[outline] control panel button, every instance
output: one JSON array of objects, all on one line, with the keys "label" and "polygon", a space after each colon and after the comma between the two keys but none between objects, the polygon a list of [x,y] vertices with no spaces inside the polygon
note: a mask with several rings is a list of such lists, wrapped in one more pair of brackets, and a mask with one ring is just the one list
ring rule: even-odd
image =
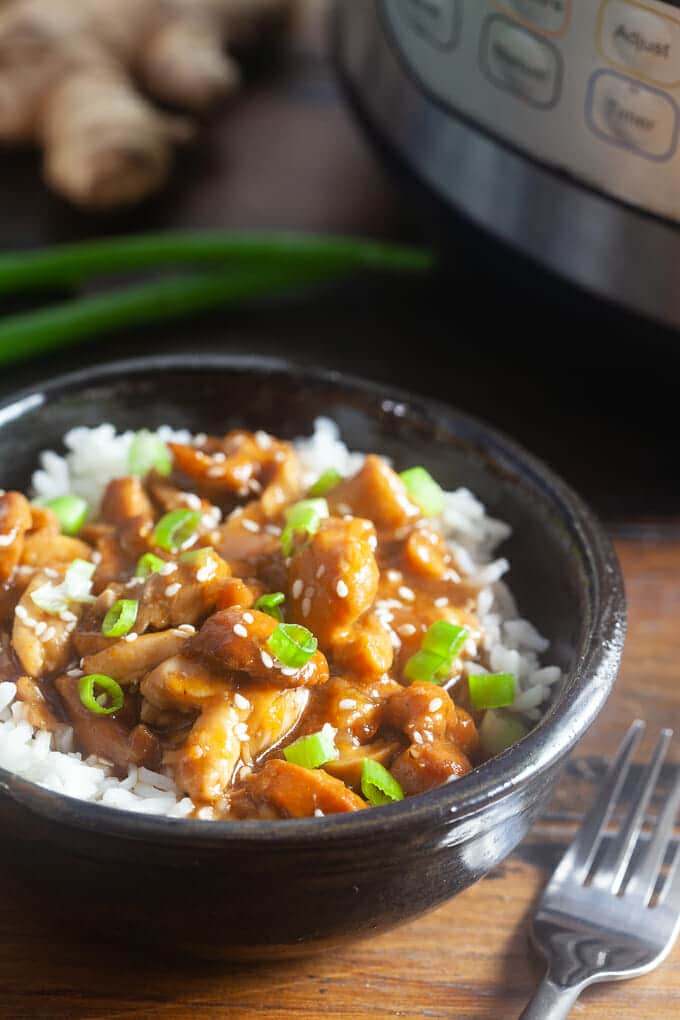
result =
[{"label": "control panel button", "polygon": [[551,33],[559,33],[564,29],[569,12],[570,0],[506,0],[506,4],[522,18],[540,30]]},{"label": "control panel button", "polygon": [[544,108],[554,105],[559,97],[562,73],[561,58],[552,44],[501,16],[493,16],[485,24],[482,39],[481,52],[482,70],[495,85],[514,93],[533,105]]},{"label": "control panel button", "polygon": [[438,48],[452,48],[457,42],[459,27],[460,4],[459,0],[398,0],[399,10],[407,24],[420,35]]},{"label": "control panel button", "polygon": [[601,10],[599,48],[606,59],[628,71],[639,74],[659,84],[670,85],[680,81],[680,21],[663,15],[648,7],[628,0],[605,0]]},{"label": "control panel button", "polygon": [[615,72],[599,71],[592,76],[589,86],[587,102],[587,119],[594,132],[606,140],[633,150],[649,158],[661,160],[670,158],[675,151],[678,131],[678,108],[670,97],[661,92]]}]

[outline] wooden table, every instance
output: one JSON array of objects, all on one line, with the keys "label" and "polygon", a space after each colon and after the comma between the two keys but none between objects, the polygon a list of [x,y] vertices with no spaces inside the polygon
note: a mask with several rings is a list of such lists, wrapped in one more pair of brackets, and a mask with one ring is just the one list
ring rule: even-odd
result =
[{"label": "wooden table", "polygon": [[[257,1018],[435,1018],[503,1020],[517,1016],[542,972],[527,942],[528,918],[539,891],[577,822],[583,804],[627,724],[638,715],[649,721],[645,752],[661,726],[680,722],[680,528],[680,505],[675,392],[677,339],[579,299],[570,292],[553,294],[535,273],[512,279],[504,262],[464,249],[447,278],[395,286],[389,281],[362,281],[326,295],[136,334],[15,368],[0,377],[0,393],[86,361],[145,350],[228,349],[290,354],[442,396],[510,431],[557,466],[598,508],[615,534],[628,588],[630,624],[623,671],[612,697],[572,760],[549,810],[522,847],[496,871],[443,908],[394,932],[335,954],[286,965],[234,966],[162,959],[62,938],[49,915],[23,914],[5,876],[0,917],[0,1016],[10,1018]],[[134,217],[93,223],[38,191],[35,162],[25,154],[6,161],[0,181],[0,238],[5,245],[29,245],[111,229],[166,225],[278,226],[355,231],[393,236],[418,236],[418,221],[401,192],[392,189],[345,110],[322,57],[321,1],[304,8],[282,61],[269,75],[259,76],[242,102],[209,132],[204,149],[186,158],[182,173],[165,195]],[[675,1020],[680,1014],[680,948],[650,977],[586,992],[573,1015],[596,1020]],[[427,342],[449,344],[448,373],[412,349],[414,335],[421,353]],[[546,336],[565,353],[557,362],[541,346]],[[482,282],[495,301],[480,300],[474,284]],[[645,387],[656,397],[650,408],[639,399]],[[507,331],[508,320],[521,327],[519,335]]]}]

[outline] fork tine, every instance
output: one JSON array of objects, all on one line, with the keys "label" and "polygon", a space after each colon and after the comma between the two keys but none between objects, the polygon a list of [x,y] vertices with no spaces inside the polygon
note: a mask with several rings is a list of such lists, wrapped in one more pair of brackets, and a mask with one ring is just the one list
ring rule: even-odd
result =
[{"label": "fork tine", "polygon": [[562,859],[554,875],[555,881],[572,874],[578,881],[583,882],[587,876],[597,851],[603,832],[607,825],[624,783],[629,769],[631,760],[645,728],[645,723],[641,720],[635,720],[630,727],[621,744],[610,766],[597,798],[583,822],[575,838]]},{"label": "fork tine", "polygon": [[593,877],[593,885],[610,890],[615,894],[619,892],[644,821],[646,811],[657,782],[673,731],[666,729],[661,732],[653,754],[639,780],[633,801],[619,833],[609,846]]},{"label": "fork tine", "polygon": [[665,903],[669,903],[670,907],[678,912],[680,921],[680,844],[676,845],[674,858],[662,889],[659,895],[657,906],[660,906]]},{"label": "fork tine", "polygon": [[[654,832],[638,866],[635,870],[626,886],[625,896],[638,899],[647,904],[651,898],[673,834],[675,819],[680,807],[680,769],[676,769],[675,782],[657,822]],[[671,875],[666,884],[673,880]],[[676,868],[678,863],[676,854]]]}]

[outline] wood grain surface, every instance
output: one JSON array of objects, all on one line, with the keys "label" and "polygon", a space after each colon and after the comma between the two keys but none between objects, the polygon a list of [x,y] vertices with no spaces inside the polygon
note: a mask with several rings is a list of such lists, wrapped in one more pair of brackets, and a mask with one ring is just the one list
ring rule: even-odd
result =
[{"label": "wood grain surface", "polygon": [[[622,674],[604,711],[572,759],[549,810],[517,852],[489,876],[440,909],[393,932],[334,953],[288,964],[231,965],[154,957],[153,950],[125,952],[121,948],[63,939],[49,913],[26,915],[12,896],[10,875],[4,877],[0,921],[0,1016],[10,1018],[83,1018],[156,1017],[171,1020],[190,1018],[268,1018],[272,1020],[299,1020],[327,1016],[343,1020],[380,1020],[397,1017],[413,1020],[509,1020],[517,1016],[541,975],[541,965],[528,945],[528,923],[533,904],[573,830],[611,753],[631,719],[640,716],[650,723],[642,749],[647,752],[660,727],[680,719],[680,636],[677,625],[680,602],[680,543],[618,542],[628,588],[630,627]],[[645,978],[586,991],[572,1015],[595,1020],[676,1020],[680,1013],[680,945],[660,968]],[[675,758],[680,763],[680,741],[676,741]]]}]

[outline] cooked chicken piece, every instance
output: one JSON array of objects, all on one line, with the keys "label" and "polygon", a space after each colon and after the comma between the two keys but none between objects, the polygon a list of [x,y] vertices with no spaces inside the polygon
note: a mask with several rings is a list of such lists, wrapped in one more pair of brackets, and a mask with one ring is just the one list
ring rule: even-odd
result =
[{"label": "cooked chicken piece", "polygon": [[416,682],[394,694],[386,704],[383,722],[404,732],[413,743],[394,761],[391,771],[407,794],[421,792],[464,774],[472,769],[468,755],[476,750],[478,743],[476,729],[470,716],[462,709],[457,708],[448,693],[431,683]]},{"label": "cooked chicken piece", "polygon": [[357,747],[349,745],[339,745],[340,757],[323,765],[324,770],[358,792],[361,788],[361,777],[363,761],[368,758],[389,769],[391,763],[403,748],[403,743],[379,739],[372,743]]},{"label": "cooked chicken piece", "polygon": [[238,507],[218,529],[219,537],[214,544],[219,553],[230,563],[235,573],[246,574],[252,571],[252,566],[264,559],[276,556],[281,559],[279,536],[272,534],[265,529],[264,517],[255,504],[251,504],[245,511]]},{"label": "cooked chicken piece", "polygon": [[313,686],[328,681],[328,665],[324,655],[317,650],[303,666],[294,669],[286,667],[276,659],[267,642],[278,626],[277,620],[256,610],[245,610],[236,606],[212,615],[197,634],[190,638],[183,653],[198,658],[210,667],[231,676],[235,674],[246,674],[250,679],[281,687]]},{"label": "cooked chicken piece", "polygon": [[86,674],[103,674],[112,677],[122,684],[133,682],[151,670],[162,661],[178,654],[184,648],[189,636],[186,632],[175,629],[170,629],[162,632],[145,634],[132,641],[122,638],[100,651],[83,659],[82,668]]},{"label": "cooked chicken piece", "polygon": [[452,567],[453,557],[441,534],[426,526],[416,528],[410,533],[404,544],[403,553],[403,562],[405,570],[424,577],[441,578]]},{"label": "cooked chicken piece", "polygon": [[391,695],[385,706],[383,722],[400,730],[413,741],[416,733],[426,741],[445,739],[454,742],[468,755],[476,753],[479,746],[479,738],[474,721],[466,710],[456,705],[449,694],[436,685],[425,682],[415,682]]},{"label": "cooked chicken piece", "polygon": [[428,734],[435,739],[443,738],[447,733],[455,730],[457,723],[457,709],[449,694],[435,684],[424,682],[415,682],[406,687],[402,687],[390,697],[385,706],[384,723],[401,731],[412,740],[416,731],[425,739]]},{"label": "cooked chicken piece", "polygon": [[403,688],[388,677],[367,684],[357,677],[349,676],[334,676],[323,686],[314,690],[311,704],[304,721],[304,733],[312,733],[320,729],[328,721],[337,731],[336,742],[338,746],[358,742],[365,743],[373,738],[381,725],[383,710],[388,698]]},{"label": "cooked chicken piece", "polygon": [[229,505],[252,496],[261,496],[260,504],[265,515],[270,518],[278,516],[285,504],[300,495],[302,473],[297,456],[291,445],[260,433],[256,435],[243,431],[234,431],[227,434],[223,440],[208,440],[203,449],[170,442],[176,470],[189,477],[200,493],[222,506]]},{"label": "cooked chicken piece", "polygon": [[34,678],[62,669],[72,656],[72,634],[82,610],[81,603],[72,603],[67,610],[58,615],[40,609],[31,596],[42,588],[51,588],[63,581],[65,569],[55,567],[49,574],[40,572],[35,574],[23,594],[16,608],[12,634],[12,644],[26,673]]},{"label": "cooked chicken piece", "polygon": [[347,636],[346,641],[337,641],[333,646],[333,657],[336,664],[340,667],[364,677],[369,681],[381,676],[391,668],[394,657],[394,648],[390,631],[377,614],[368,613],[355,624]]},{"label": "cooked chicken piece", "polygon": [[232,800],[233,813],[240,817],[271,817],[274,811],[274,817],[313,817],[316,813],[327,814],[343,813],[366,808],[366,803],[339,780],[322,770],[312,770],[278,759],[272,759],[246,779],[243,787]]},{"label": "cooked chicken piece", "polygon": [[210,802],[219,798],[230,783],[241,753],[241,741],[237,735],[237,728],[242,719],[242,714],[230,699],[214,698],[207,701],[198,719],[181,748],[165,753],[164,762],[172,765],[177,786],[197,802]]},{"label": "cooked chicken piece", "polygon": [[[286,737],[297,724],[306,706],[309,694],[306,689],[251,686],[239,691],[222,676],[209,673],[203,665],[182,654],[162,663],[143,680],[141,687],[142,695],[154,708],[162,711],[199,712],[199,716],[181,747],[166,753],[165,762],[174,766],[177,784],[196,800],[207,802],[217,799],[229,783],[239,761],[250,763]],[[162,724],[164,720],[156,716],[156,722]]]},{"label": "cooked chicken piece", "polygon": [[161,750],[158,740],[145,725],[131,725],[135,719],[134,696],[126,693],[126,703],[120,711],[110,715],[102,715],[92,712],[83,705],[79,692],[79,678],[65,675],[56,679],[55,686],[63,701],[70,723],[73,727],[78,747],[87,755],[94,755],[112,764],[122,771],[126,771],[129,765],[143,765],[152,769],[158,769],[161,759]]},{"label": "cooked chicken piece", "polygon": [[217,595],[216,608],[221,609],[226,609],[236,605],[244,609],[250,609],[260,596],[265,594],[265,588],[259,581],[249,578],[245,580],[238,577],[231,577],[224,581]]},{"label": "cooked chicken piece", "polygon": [[390,771],[393,776],[400,784],[406,795],[412,795],[426,791],[467,774],[472,768],[470,761],[458,745],[448,740],[435,740],[434,743],[413,743],[392,763]]},{"label": "cooked chicken piece", "polygon": [[314,536],[293,558],[290,566],[287,603],[289,619],[311,629],[323,647],[329,647],[333,652],[335,643],[346,643],[352,627],[372,605],[378,589],[379,572],[374,553],[376,538],[371,522],[358,518],[348,519],[330,518],[325,520]]},{"label": "cooked chicken piece", "polygon": [[184,624],[199,625],[214,608],[223,583],[231,576],[230,568],[221,557],[211,549],[206,549],[204,554],[197,562],[189,563],[179,562],[171,573],[153,573],[145,580],[143,585],[128,586],[120,597],[138,599],[139,605],[135,629],[140,634],[151,628],[159,630]]},{"label": "cooked chicken piece", "polygon": [[30,505],[24,496],[17,492],[9,491],[0,496],[0,582],[9,579],[20,560],[24,544],[24,537],[27,531],[31,528],[32,518]]},{"label": "cooked chicken piece", "polygon": [[47,530],[56,535],[61,534],[61,526],[58,518],[54,511],[46,507],[31,504],[31,531]]},{"label": "cooked chicken piece", "polygon": [[101,510],[101,515],[104,521],[116,525],[121,524],[127,520],[138,517],[144,518],[148,521],[153,521],[153,508],[139,478],[132,476],[113,479],[107,486],[102,499]]},{"label": "cooked chicken piece", "polygon": [[27,706],[29,723],[35,728],[52,732],[59,726],[60,722],[46,701],[43,693],[38,684],[31,677],[23,676],[16,681],[17,687],[17,698]]},{"label": "cooked chicken piece", "polygon": [[55,567],[65,564],[69,564],[76,558],[87,560],[91,558],[92,550],[89,545],[79,539],[61,534],[55,534],[48,526],[26,534],[20,564],[36,568]]},{"label": "cooked chicken piece", "polygon": [[[189,714],[201,711],[206,703],[216,698],[231,699],[233,695],[233,686],[228,679],[218,672],[212,672],[202,663],[186,655],[183,648],[180,653],[164,660],[143,678],[140,689],[144,699],[159,710]],[[146,718],[144,707],[142,716]]]},{"label": "cooked chicken piece", "polygon": [[328,501],[331,512],[340,516],[348,513],[371,520],[378,531],[392,532],[414,523],[422,515],[420,510],[409,498],[407,489],[399,477],[380,456],[368,455],[358,474],[341,482],[328,493]]}]

